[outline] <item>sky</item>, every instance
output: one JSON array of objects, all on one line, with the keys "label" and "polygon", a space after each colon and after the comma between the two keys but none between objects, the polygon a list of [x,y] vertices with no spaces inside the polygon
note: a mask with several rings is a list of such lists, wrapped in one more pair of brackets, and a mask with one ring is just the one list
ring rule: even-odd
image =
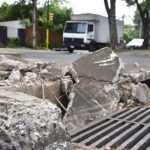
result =
[{"label": "sky", "polygon": [[[64,6],[71,7],[73,10],[74,14],[85,13],[90,13],[99,14],[104,16],[108,16],[107,15],[105,8],[104,3],[103,1],[105,0],[67,0],[70,1],[66,4],[64,4]],[[122,17],[125,16],[124,19],[124,23],[127,24],[133,24],[133,21],[134,13],[136,9],[136,8],[132,6],[133,7],[127,7],[127,5],[124,1],[120,0],[117,0],[116,7],[116,18],[122,20]],[[0,0],[0,4],[5,1],[5,2],[9,3],[13,3],[15,1],[13,0]],[[39,5],[44,3],[47,0],[37,0],[39,1],[38,3]]]}]

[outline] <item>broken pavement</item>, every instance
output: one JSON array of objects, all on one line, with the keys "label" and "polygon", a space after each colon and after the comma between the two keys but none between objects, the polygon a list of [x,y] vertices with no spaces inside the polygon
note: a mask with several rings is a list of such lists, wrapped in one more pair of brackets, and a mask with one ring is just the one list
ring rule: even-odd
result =
[{"label": "broken pavement", "polygon": [[[148,71],[139,72],[143,75],[141,81],[140,74],[132,75],[127,72],[121,59],[109,48],[105,48],[98,51],[91,53],[76,60],[71,66],[67,66],[61,69],[54,62],[42,62],[30,63],[26,61],[14,59],[11,59],[11,57],[3,56],[0,57],[0,83],[1,89],[0,93],[1,109],[6,110],[0,113],[2,126],[1,130],[7,138],[2,137],[1,141],[1,145],[11,148],[9,146],[18,148],[23,147],[30,150],[29,146],[34,147],[34,149],[44,149],[48,150],[58,148],[56,147],[61,147],[61,149],[75,149],[74,145],[71,144],[71,140],[67,130],[77,129],[85,125],[94,120],[103,118],[109,114],[114,112],[118,109],[122,109],[125,107],[131,107],[139,105],[143,105],[149,101],[150,97],[149,89],[145,83],[138,83],[142,81],[150,79]],[[30,126],[29,128],[27,123],[31,121]],[[39,144],[42,139],[42,148]]]},{"label": "broken pavement", "polygon": [[108,114],[115,112],[117,108],[121,109],[126,106],[132,106],[141,105],[149,101],[150,97],[149,93],[150,91],[146,84],[140,84],[126,71],[123,63],[117,55],[109,48],[104,48],[88,55],[82,57],[75,61],[72,65],[67,71],[70,72],[71,76],[75,82],[75,83],[70,94],[72,95],[70,101],[68,105],[67,112],[64,118],[64,122],[69,131],[70,130],[77,129],[98,118],[102,118]]}]

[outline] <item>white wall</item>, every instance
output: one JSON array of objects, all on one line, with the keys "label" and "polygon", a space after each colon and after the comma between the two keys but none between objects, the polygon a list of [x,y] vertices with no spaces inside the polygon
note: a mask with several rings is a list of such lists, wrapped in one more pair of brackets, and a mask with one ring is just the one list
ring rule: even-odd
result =
[{"label": "white wall", "polygon": [[17,20],[14,21],[12,21],[0,22],[0,25],[3,26],[11,27],[16,28],[25,28],[25,26],[19,23],[21,22]]},{"label": "white wall", "polygon": [[18,36],[18,29],[20,28],[25,29],[25,26],[19,23],[21,22],[17,20],[13,21],[0,22],[0,26],[6,26],[7,28],[7,37],[10,38],[17,38]]},{"label": "white wall", "polygon": [[18,28],[8,27],[7,28],[7,37],[10,38],[18,38]]}]

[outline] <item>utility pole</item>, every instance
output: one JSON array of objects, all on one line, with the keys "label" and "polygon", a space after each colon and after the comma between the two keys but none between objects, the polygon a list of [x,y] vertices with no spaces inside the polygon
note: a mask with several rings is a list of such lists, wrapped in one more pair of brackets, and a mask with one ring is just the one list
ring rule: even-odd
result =
[{"label": "utility pole", "polygon": [[36,9],[37,3],[36,5],[37,0],[32,0],[33,3],[32,8],[33,6],[32,10],[33,8],[32,12],[33,10],[32,21],[32,45],[33,49],[36,49]]},{"label": "utility pole", "polygon": [[46,49],[50,48],[49,47],[49,0],[47,2],[47,21],[46,34]]}]

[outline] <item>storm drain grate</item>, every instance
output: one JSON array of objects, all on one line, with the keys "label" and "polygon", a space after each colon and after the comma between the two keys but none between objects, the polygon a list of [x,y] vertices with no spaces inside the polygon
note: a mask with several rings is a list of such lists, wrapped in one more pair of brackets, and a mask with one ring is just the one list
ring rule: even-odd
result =
[{"label": "storm drain grate", "polygon": [[150,107],[138,107],[130,109],[128,108],[121,111],[117,113],[102,120],[97,120],[92,122],[88,125],[84,126],[85,127],[77,131],[71,133],[72,142],[73,142],[81,146],[87,147],[88,148],[92,148],[97,147],[95,148],[100,148],[104,146],[108,146],[112,148],[119,148],[127,150],[150,150]]}]

